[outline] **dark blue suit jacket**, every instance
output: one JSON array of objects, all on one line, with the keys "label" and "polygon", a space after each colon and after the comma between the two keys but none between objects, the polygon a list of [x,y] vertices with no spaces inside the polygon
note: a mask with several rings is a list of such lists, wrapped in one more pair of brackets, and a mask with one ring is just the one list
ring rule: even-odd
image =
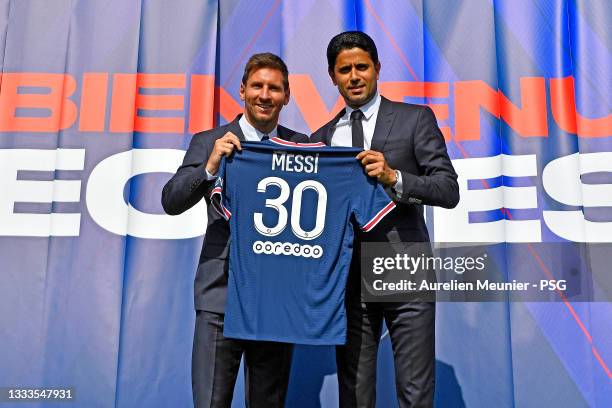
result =
[{"label": "dark blue suit jacket", "polygon": [[[367,233],[363,233],[356,227],[353,257],[346,290],[346,300],[362,300],[360,272],[361,242],[385,242],[404,249],[404,244],[398,243],[426,242],[430,240],[423,214],[423,205],[431,205],[449,208],[455,207],[459,200],[457,177],[447,152],[445,142],[432,111],[429,107],[390,101],[382,96],[371,145],[371,149],[383,153],[389,166],[400,171],[402,176],[403,192],[400,199],[392,188],[385,189],[396,204],[396,208],[383,218],[375,228]],[[335,125],[344,114],[344,109],[336,117],[315,132],[311,137],[311,142],[323,142],[330,145]]]},{"label": "dark blue suit jacket", "polygon": [[[194,287],[194,301],[196,310],[204,310],[216,313],[224,313],[226,300],[228,272],[228,259],[230,240],[229,223],[222,218],[213,208],[210,204],[210,193],[214,185],[214,181],[207,181],[206,172],[206,164],[213,149],[215,141],[230,131],[236,135],[241,141],[245,139],[238,122],[240,115],[234,121],[223,126],[194,135],[181,165],[175,174],[164,186],[162,194],[162,204],[165,211],[172,216],[182,213],[192,207],[203,198],[206,200],[208,221],[196,275]],[[278,136],[283,139],[298,142],[308,142],[308,136],[278,125]]]},{"label": "dark blue suit jacket", "polygon": [[[383,153],[390,167],[402,171],[403,194],[400,199],[390,187],[385,190],[397,204],[396,209],[387,215],[370,233],[360,234],[358,238],[363,241],[386,242],[415,242],[430,241],[423,215],[423,204],[450,208],[455,207],[459,200],[457,177],[447,152],[444,139],[439,129],[434,115],[429,107],[391,101],[382,97],[371,145],[371,149]],[[315,132],[309,141],[330,144],[334,127],[345,111],[343,109],[336,117]]]}]

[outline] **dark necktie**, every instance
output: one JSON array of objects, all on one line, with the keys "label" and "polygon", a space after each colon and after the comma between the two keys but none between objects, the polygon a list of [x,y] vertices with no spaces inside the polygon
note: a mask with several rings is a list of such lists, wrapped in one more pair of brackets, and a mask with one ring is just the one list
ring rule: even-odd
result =
[{"label": "dark necktie", "polygon": [[261,141],[269,140],[269,136],[268,134],[264,134],[261,139]]},{"label": "dark necktie", "polygon": [[360,110],[354,110],[350,116],[352,135],[352,146],[362,149],[364,148],[364,136],[363,129],[362,120],[364,116],[363,112]]}]

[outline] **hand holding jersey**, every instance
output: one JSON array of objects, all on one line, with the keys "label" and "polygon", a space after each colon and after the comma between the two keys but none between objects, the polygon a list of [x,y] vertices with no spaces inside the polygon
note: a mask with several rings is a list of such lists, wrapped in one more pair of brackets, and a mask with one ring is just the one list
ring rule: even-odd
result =
[{"label": "hand holding jersey", "polygon": [[206,171],[211,175],[216,175],[223,157],[229,157],[233,153],[234,149],[241,150],[241,146],[240,141],[236,135],[231,132],[227,132],[224,136],[215,141],[213,150],[206,164]]},{"label": "hand holding jersey", "polygon": [[358,154],[356,158],[360,161],[368,176],[376,178],[381,183],[386,186],[392,187],[396,185],[398,179],[396,171],[390,167],[384,157],[383,153],[372,150],[364,150]]}]

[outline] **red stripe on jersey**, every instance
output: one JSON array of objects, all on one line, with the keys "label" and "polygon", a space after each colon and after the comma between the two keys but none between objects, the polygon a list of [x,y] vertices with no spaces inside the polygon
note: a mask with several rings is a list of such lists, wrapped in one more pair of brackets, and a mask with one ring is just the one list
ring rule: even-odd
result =
[{"label": "red stripe on jersey", "polygon": [[[224,207],[222,203],[222,199],[220,196],[219,203],[220,207],[223,212],[220,212],[218,207],[213,203],[212,205],[215,210],[228,221],[231,216],[231,212]],[[211,201],[213,196],[217,194],[221,195],[222,191],[222,187],[214,187],[210,195]]]},{"label": "red stripe on jersey", "polygon": [[396,204],[392,201],[376,214],[376,216],[371,219],[366,225],[361,228],[364,232],[368,232],[376,226],[382,219],[382,218],[395,208]]},{"label": "red stripe on jersey", "polygon": [[281,145],[297,147],[323,147],[326,145],[322,142],[310,143],[297,143],[284,140],[277,137],[276,137],[269,139],[269,140]]},{"label": "red stripe on jersey", "polygon": [[227,220],[229,220],[230,217],[231,219],[231,212],[224,207],[222,203],[221,206],[225,214]]}]

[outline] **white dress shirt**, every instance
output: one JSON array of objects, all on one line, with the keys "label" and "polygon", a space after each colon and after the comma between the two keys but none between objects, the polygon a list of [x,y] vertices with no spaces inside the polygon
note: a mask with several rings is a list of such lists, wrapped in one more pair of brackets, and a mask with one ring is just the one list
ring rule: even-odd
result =
[{"label": "white dress shirt", "polygon": [[[364,150],[371,150],[371,145],[381,101],[381,97],[378,92],[369,102],[357,108],[363,112],[364,116],[362,120],[362,124],[364,136]],[[345,106],[345,113],[338,121],[334,128],[331,140],[331,146],[335,146],[352,147],[352,128],[350,118],[351,113],[355,110],[349,106]],[[398,196],[401,197],[403,189],[401,173],[397,171],[397,181],[393,188]]]}]

